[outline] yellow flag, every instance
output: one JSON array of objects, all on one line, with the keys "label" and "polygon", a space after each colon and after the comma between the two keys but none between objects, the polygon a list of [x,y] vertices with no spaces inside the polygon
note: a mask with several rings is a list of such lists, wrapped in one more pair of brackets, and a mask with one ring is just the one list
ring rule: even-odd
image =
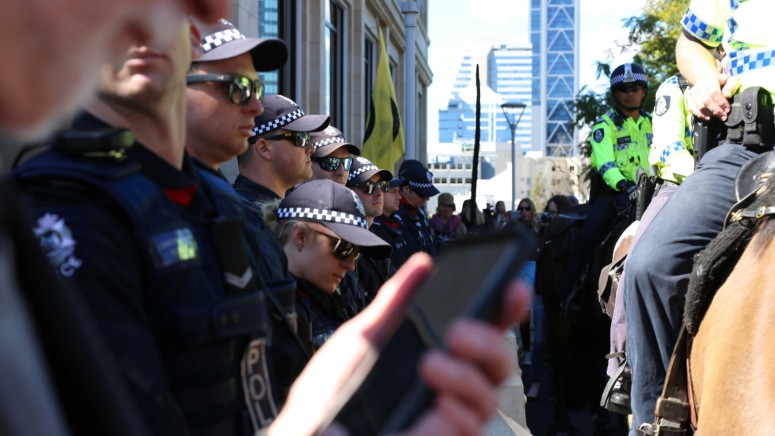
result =
[{"label": "yellow flag", "polygon": [[403,156],[405,147],[404,142],[404,135],[389,66],[385,43],[380,29],[379,34],[380,54],[368,112],[362,154],[379,168],[394,172],[396,162]]}]

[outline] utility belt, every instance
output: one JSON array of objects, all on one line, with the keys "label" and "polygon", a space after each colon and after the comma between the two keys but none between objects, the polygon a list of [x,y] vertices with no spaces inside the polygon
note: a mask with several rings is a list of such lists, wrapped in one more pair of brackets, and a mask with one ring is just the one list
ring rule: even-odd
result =
[{"label": "utility belt", "polygon": [[775,132],[772,96],[768,90],[760,87],[751,87],[733,96],[730,113],[725,123],[727,130],[727,140],[734,143],[741,144],[755,151],[768,151],[772,149],[775,138],[772,136]]}]

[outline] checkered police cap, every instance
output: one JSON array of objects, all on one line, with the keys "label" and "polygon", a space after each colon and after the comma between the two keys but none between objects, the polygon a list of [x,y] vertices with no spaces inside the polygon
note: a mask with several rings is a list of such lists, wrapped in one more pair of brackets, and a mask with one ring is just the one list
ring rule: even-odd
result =
[{"label": "checkered police cap", "polygon": [[351,154],[360,155],[360,149],[353,144],[350,143],[345,140],[341,131],[335,127],[329,125],[323,130],[311,133],[311,141],[314,148],[313,157],[325,157],[342,147],[346,147]]},{"label": "checkered police cap", "polygon": [[367,221],[363,218],[356,215],[324,209],[312,208],[303,208],[298,207],[294,208],[278,208],[278,218],[282,220],[285,219],[296,219],[338,223],[357,226],[366,229],[368,228]]},{"label": "checkered police cap", "polygon": [[250,141],[255,142],[257,137],[279,129],[283,129],[295,132],[312,132],[322,130],[328,126],[330,118],[328,115],[320,115],[306,114],[296,102],[282,95],[265,95],[263,101],[264,111],[255,118],[255,124]]},{"label": "checkered police cap", "polygon": [[626,63],[615,68],[610,77],[610,86],[613,88],[619,85],[627,83],[638,83],[646,87],[648,86],[648,78],[644,70],[639,65],[632,63]]},{"label": "checkered police cap", "polygon": [[233,58],[247,53],[251,55],[255,69],[259,71],[273,71],[282,67],[286,62],[288,55],[288,51],[284,42],[278,39],[248,38],[231,23],[223,18],[213,23],[205,23],[196,19],[192,19],[202,35],[201,46],[204,54],[194,60],[195,63],[212,62]]},{"label": "checkered police cap", "polygon": [[433,174],[427,169],[423,163],[417,160],[405,160],[402,164],[399,170],[399,176],[403,178],[407,181],[409,186],[422,196],[428,198],[439,194],[440,191],[433,185]]},{"label": "checkered police cap", "polygon": [[372,177],[376,174],[380,174],[380,179],[388,181],[392,179],[392,175],[389,171],[380,169],[366,158],[358,156],[353,161],[347,180],[347,186],[353,186],[364,182]]},{"label": "checkered police cap", "polygon": [[386,258],[391,251],[390,245],[369,231],[364,208],[360,198],[350,189],[329,179],[317,179],[301,183],[294,188],[281,202],[278,209],[278,219],[282,221],[287,220],[296,220],[316,222],[325,226],[334,232],[341,238],[359,247],[367,254],[379,258]]}]

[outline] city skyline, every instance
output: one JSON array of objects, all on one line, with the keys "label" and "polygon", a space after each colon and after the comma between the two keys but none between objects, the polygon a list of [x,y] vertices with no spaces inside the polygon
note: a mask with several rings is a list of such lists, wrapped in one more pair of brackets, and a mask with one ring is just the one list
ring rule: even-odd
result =
[{"label": "city skyline", "polygon": [[[428,143],[434,143],[439,141],[438,111],[445,108],[453,89],[458,68],[465,54],[470,54],[474,57],[485,57],[491,48],[504,44],[515,45],[530,44],[530,0],[444,0],[429,0],[429,30],[431,42],[429,53],[429,62],[434,74],[433,81],[429,89],[428,112]],[[600,5],[589,0],[580,0],[579,11],[580,34],[579,39],[579,89],[585,85],[595,89],[605,88],[605,79],[595,79],[595,65],[596,61],[623,62],[631,60],[632,53],[619,53],[616,44],[625,40],[628,32],[624,29],[622,20],[640,14],[645,0],[622,2],[608,6],[603,10]],[[481,73],[485,66],[480,65],[480,78],[484,86],[486,80]]]}]

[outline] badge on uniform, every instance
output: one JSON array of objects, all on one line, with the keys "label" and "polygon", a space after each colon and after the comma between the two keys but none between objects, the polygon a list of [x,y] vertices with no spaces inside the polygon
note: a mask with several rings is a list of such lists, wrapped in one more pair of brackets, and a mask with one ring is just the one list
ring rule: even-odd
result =
[{"label": "badge on uniform", "polygon": [[57,215],[46,213],[37,220],[37,225],[33,230],[35,235],[40,241],[41,247],[46,254],[52,264],[62,276],[69,277],[73,275],[77,269],[81,267],[83,261],[75,256],[75,251],[76,243],[70,230],[63,219]]},{"label": "badge on uniform", "polygon": [[593,134],[593,138],[595,142],[601,142],[604,138],[604,130],[601,128],[599,128],[595,130]]},{"label": "badge on uniform", "polygon": [[658,117],[664,114],[668,111],[670,104],[670,96],[663,95],[658,98],[655,104],[655,113]]}]

